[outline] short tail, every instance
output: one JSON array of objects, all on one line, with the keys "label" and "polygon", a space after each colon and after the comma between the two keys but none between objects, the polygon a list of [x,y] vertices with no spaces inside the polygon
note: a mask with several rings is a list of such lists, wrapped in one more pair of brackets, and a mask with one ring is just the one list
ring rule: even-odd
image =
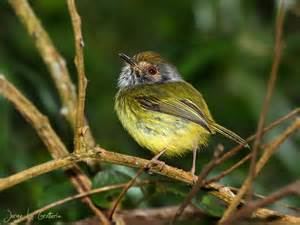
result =
[{"label": "short tail", "polygon": [[210,124],[210,125],[213,129],[214,130],[219,133],[228,138],[239,144],[244,146],[245,147],[250,148],[250,147],[246,141],[238,135],[222,126],[216,123],[212,123],[214,124]]}]

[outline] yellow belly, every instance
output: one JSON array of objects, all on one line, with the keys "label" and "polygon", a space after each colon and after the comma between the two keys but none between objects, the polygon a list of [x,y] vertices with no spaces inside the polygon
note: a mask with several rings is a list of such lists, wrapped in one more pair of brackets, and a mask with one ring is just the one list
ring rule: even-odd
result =
[{"label": "yellow belly", "polygon": [[122,107],[117,110],[117,113],[122,124],[132,137],[142,146],[148,149],[156,154],[162,150],[167,149],[165,155],[172,156],[181,155],[196,148],[200,145],[206,145],[208,140],[209,134],[206,130],[199,125],[193,122],[177,117],[159,112],[149,111],[142,109],[137,111],[133,111],[127,107]]}]

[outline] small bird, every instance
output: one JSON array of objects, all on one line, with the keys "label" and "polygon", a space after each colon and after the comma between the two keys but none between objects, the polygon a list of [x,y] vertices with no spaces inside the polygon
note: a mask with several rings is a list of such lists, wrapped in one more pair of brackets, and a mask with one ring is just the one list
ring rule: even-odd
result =
[{"label": "small bird", "polygon": [[233,132],[227,129],[215,122],[202,95],[190,84],[183,80],[180,74],[176,68],[157,53],[150,51],[146,51],[136,54],[132,58],[122,53],[119,54],[120,58],[126,62],[121,71],[118,81],[118,91],[115,97],[115,109],[119,119],[124,127],[139,145],[148,149],[155,154],[158,154],[164,150],[164,155],[169,156],[180,156],[189,151],[193,151],[193,159],[191,173],[195,174],[196,154],[198,148],[207,145],[209,136],[212,134],[219,133],[241,145],[248,146],[245,140]]}]

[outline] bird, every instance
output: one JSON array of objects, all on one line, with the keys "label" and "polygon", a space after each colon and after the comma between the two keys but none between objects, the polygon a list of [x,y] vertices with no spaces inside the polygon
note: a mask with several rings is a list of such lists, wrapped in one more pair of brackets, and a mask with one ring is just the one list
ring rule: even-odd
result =
[{"label": "bird", "polygon": [[193,159],[190,173],[194,174],[196,167],[196,156],[197,150],[207,146],[210,136],[214,134],[218,133],[245,147],[249,147],[245,140],[235,133],[215,122],[201,93],[190,84],[184,80],[175,66],[165,59],[158,53],[151,51],[143,51],[131,57],[121,52],[118,56],[124,61],[124,65],[121,70],[118,80],[118,90],[116,94],[114,107],[117,115],[122,125],[139,145],[149,150],[156,155],[163,151],[163,155],[167,157],[179,157],[188,152],[193,152]]}]

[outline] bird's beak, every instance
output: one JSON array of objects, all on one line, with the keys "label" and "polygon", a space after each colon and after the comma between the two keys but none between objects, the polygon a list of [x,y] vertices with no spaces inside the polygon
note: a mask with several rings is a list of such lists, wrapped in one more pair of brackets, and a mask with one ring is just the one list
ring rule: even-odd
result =
[{"label": "bird's beak", "polygon": [[119,55],[118,53],[119,57],[131,66],[133,67],[137,67],[137,65],[135,61],[130,57],[123,53],[119,53]]}]

